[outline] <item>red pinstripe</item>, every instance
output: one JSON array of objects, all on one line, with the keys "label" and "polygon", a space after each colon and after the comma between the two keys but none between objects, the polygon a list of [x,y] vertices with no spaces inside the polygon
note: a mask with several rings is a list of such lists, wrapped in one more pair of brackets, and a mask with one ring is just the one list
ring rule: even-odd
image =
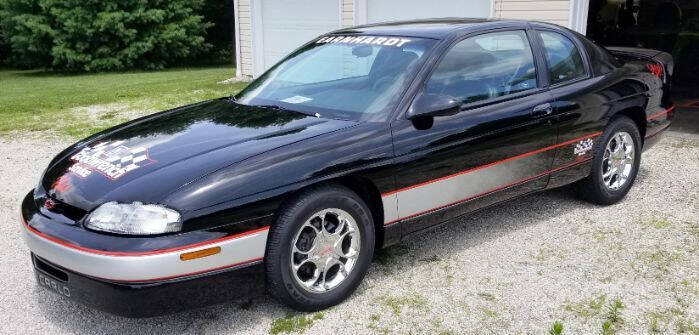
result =
[{"label": "red pinstripe", "polygon": [[671,113],[675,108],[675,106],[674,105],[669,108],[668,108],[663,111],[655,113],[647,117],[647,121],[650,121],[658,118],[664,115]]},{"label": "red pinstripe", "polygon": [[69,248],[95,254],[110,256],[146,256],[173,252],[200,247],[225,241],[240,238],[257,233],[262,231],[269,230],[269,226],[264,227],[225,237],[197,243],[172,248],[140,252],[124,252],[106,251],[88,248],[76,245],[49,235],[43,233],[28,225],[23,216],[21,216],[22,222],[29,231],[45,239]]}]

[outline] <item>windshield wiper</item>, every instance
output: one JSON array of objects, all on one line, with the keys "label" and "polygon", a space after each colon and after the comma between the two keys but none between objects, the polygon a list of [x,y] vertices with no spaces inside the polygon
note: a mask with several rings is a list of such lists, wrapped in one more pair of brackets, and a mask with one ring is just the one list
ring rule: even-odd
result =
[{"label": "windshield wiper", "polygon": [[310,116],[313,116],[319,118],[321,115],[318,113],[314,113],[299,111],[300,110],[289,109],[278,105],[268,104],[261,104],[259,105],[253,105],[251,106],[266,108],[279,110],[283,111],[287,111],[294,112]]}]

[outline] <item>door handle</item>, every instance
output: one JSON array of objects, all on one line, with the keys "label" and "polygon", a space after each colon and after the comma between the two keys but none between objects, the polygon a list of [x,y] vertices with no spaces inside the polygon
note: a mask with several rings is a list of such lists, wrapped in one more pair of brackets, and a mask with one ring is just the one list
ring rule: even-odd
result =
[{"label": "door handle", "polygon": [[550,103],[546,103],[544,104],[538,105],[534,107],[530,113],[531,117],[536,118],[538,118],[548,116],[552,114],[553,112],[553,108],[551,104]]}]

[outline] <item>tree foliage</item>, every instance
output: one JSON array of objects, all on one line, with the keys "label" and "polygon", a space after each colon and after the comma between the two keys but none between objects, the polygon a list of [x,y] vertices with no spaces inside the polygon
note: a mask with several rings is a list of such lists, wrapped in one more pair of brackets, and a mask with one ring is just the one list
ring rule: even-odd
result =
[{"label": "tree foliage", "polygon": [[206,0],[201,12],[206,21],[214,23],[207,31],[205,40],[213,46],[206,56],[201,58],[204,63],[229,64],[233,61],[234,37],[234,12],[232,0]]},{"label": "tree foliage", "polygon": [[39,67],[70,71],[110,71],[136,68],[147,69],[158,69],[187,60],[207,51],[211,46],[204,39],[206,32],[211,26],[198,12],[204,0],[122,0],[116,1],[94,0],[0,0],[5,2],[0,8],[0,24],[12,49],[11,60],[14,65],[22,67]]}]

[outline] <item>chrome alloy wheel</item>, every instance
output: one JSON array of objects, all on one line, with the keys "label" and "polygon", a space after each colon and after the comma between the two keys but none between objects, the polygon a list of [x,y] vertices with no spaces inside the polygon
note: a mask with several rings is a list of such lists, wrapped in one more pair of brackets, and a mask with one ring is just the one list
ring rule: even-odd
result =
[{"label": "chrome alloy wheel", "polygon": [[354,218],[348,212],[335,208],[330,208],[315,213],[302,225],[292,241],[291,249],[291,268],[294,278],[299,285],[309,292],[320,293],[329,291],[336,287],[344,281],[354,268],[359,255],[361,242],[361,234]]},{"label": "chrome alloy wheel", "polygon": [[627,181],[633,169],[635,156],[634,143],[630,134],[626,132],[617,132],[608,142],[605,149],[602,161],[602,178],[606,187],[611,190],[617,190],[623,186]]}]

